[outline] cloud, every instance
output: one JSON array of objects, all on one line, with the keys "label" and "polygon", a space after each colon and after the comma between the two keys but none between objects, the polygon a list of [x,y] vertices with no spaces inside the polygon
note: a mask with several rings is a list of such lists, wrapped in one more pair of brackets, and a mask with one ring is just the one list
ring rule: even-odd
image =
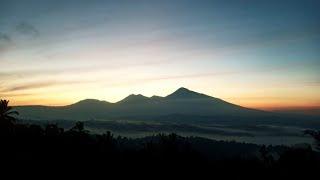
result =
[{"label": "cloud", "polygon": [[78,84],[82,83],[86,83],[89,81],[39,81],[41,82],[36,82],[28,83],[20,85],[13,86],[6,89],[2,90],[3,93],[6,92],[20,91],[25,90],[38,89],[55,86],[62,85]]},{"label": "cloud", "polygon": [[[61,69],[63,68],[57,69],[59,68],[51,69],[36,69],[16,70],[10,70],[6,72],[0,72],[0,79],[11,78],[26,78],[26,77],[30,78],[39,76],[50,75],[64,74],[85,73],[91,73],[104,72],[106,71],[106,67],[102,64],[97,64],[99,65],[90,65],[78,67],[68,67]],[[134,67],[145,66],[149,66],[161,64],[164,63],[161,61],[154,61],[150,62],[137,62],[122,64],[115,64],[111,66],[107,67],[113,69],[113,70],[117,69],[121,69]]]},{"label": "cloud", "polygon": [[23,96],[21,97],[26,96],[31,96],[35,94],[29,93],[0,93],[0,97],[18,97]]},{"label": "cloud", "polygon": [[197,78],[207,77],[216,76],[226,76],[241,73],[243,72],[235,72],[237,71],[231,72],[231,71],[229,72],[217,72],[199,73],[194,74],[176,75],[162,76],[146,78],[136,79],[122,82],[108,83],[108,86],[112,85],[113,86],[125,86],[133,84],[137,84],[153,82],[155,81],[168,80],[186,79]]},{"label": "cloud", "polygon": [[1,33],[0,31],[0,53],[3,52],[5,52],[9,47],[12,43],[12,40],[10,36],[4,33]]},{"label": "cloud", "polygon": [[[15,32],[19,32],[17,33],[24,35],[22,36],[26,36],[34,38],[38,37],[40,34],[40,33],[34,26],[30,24],[25,22],[21,22],[15,26]],[[6,33],[0,32],[0,52],[7,50],[13,43],[14,45],[15,35],[17,34],[11,33]]]},{"label": "cloud", "polygon": [[13,91],[26,90],[30,89],[41,88],[55,85],[57,83],[53,82],[37,82],[35,83],[25,84],[11,87],[5,90],[5,91],[9,92],[7,91]]},{"label": "cloud", "polygon": [[21,33],[21,34],[33,37],[38,37],[40,34],[40,32],[32,25],[28,23],[24,22],[21,22],[23,23],[19,23],[18,26],[17,24],[15,28],[17,32]]},{"label": "cloud", "polygon": [[2,42],[6,43],[11,42],[11,40],[10,36],[4,33],[1,33],[0,31],[0,44]]},{"label": "cloud", "polygon": [[214,73],[216,72],[211,73],[209,72],[210,73],[205,73],[191,74],[181,75],[169,76],[165,76],[154,78],[144,79],[148,81],[163,80],[180,79],[191,78],[197,78],[209,76],[215,76],[228,75],[237,74],[241,72],[218,72]]},{"label": "cloud", "polygon": [[314,86],[319,87],[320,85],[320,81],[307,81],[305,82],[301,85],[308,86]]}]

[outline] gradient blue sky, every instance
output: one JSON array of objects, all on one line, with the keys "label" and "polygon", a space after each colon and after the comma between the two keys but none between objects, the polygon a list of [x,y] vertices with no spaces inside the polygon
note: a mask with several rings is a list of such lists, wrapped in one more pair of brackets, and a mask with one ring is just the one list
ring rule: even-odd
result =
[{"label": "gradient blue sky", "polygon": [[158,95],[165,96],[181,86],[227,100],[240,105],[265,109],[295,107],[307,107],[320,106],[320,1],[302,0],[281,1],[239,0],[226,1],[208,0],[157,0],[126,0],[103,1],[93,0],[30,0],[26,1],[0,0],[0,84],[0,97],[10,99],[14,105],[29,104],[63,105],[87,98],[93,98],[115,102],[132,93],[140,93],[147,96]]}]

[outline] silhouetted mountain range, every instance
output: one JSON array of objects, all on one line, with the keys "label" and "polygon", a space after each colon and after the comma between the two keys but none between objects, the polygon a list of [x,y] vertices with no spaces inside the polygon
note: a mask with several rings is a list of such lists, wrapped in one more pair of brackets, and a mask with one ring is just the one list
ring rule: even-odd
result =
[{"label": "silhouetted mountain range", "polygon": [[[319,118],[310,116],[293,114],[269,112],[242,107],[225,101],[221,99],[192,91],[185,88],[180,88],[166,97],[155,96],[147,97],[140,94],[136,95],[132,94],[118,102],[114,103],[92,99],[83,100],[71,105],[55,107],[45,106],[25,106],[15,107],[20,114],[19,119],[27,123],[35,123],[44,125],[48,123],[57,123],[65,128],[70,128],[74,121],[85,121],[86,127],[97,133],[102,133],[108,130],[117,133],[130,136],[149,135],[154,133],[173,132],[189,135],[196,135],[210,138],[218,136],[257,137],[266,137],[269,142],[270,136],[293,137],[297,137],[293,143],[298,143],[304,129],[320,128]],[[277,143],[272,140],[271,143]]]},{"label": "silhouetted mountain range", "polygon": [[88,120],[127,119],[161,119],[161,117],[179,116],[218,117],[234,117],[256,117],[269,116],[269,113],[258,110],[246,108],[203,94],[192,91],[185,88],[180,88],[166,97],[154,96],[150,98],[140,94],[136,95],[133,94],[116,103],[110,103],[105,101],[101,101],[93,99],[89,99],[83,100],[71,105],[58,107],[38,106],[21,106],[17,108],[23,118],[32,119],[59,119],[72,120],[77,119]]},{"label": "silhouetted mountain range", "polygon": [[37,121],[41,122],[54,121],[60,124],[67,124],[68,121],[86,121],[86,124],[96,131],[102,131],[109,130],[121,132],[131,132],[135,134],[150,132],[177,132],[215,134],[252,136],[253,135],[275,135],[300,136],[303,129],[308,128],[320,128],[320,123],[318,117],[314,117],[294,114],[288,114],[269,112],[242,107],[225,101],[221,99],[192,91],[185,88],[180,88],[166,97],[155,96],[147,97],[140,94],[136,95],[132,94],[118,102],[114,103],[92,99],[83,100],[71,105],[55,107],[45,106],[25,106],[15,107],[20,114],[19,118],[24,121]]}]

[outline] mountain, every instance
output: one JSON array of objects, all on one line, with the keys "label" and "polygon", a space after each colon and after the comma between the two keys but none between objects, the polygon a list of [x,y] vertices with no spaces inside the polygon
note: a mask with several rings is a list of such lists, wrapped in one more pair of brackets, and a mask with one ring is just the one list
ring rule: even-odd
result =
[{"label": "mountain", "polygon": [[190,91],[189,89],[182,87],[180,88],[171,94],[165,97],[168,99],[194,99],[198,98],[202,99],[207,98],[213,98],[204,94],[196,93],[198,92]]},{"label": "mountain", "polygon": [[142,103],[146,102],[150,100],[149,98],[140,94],[136,95],[132,94],[122,100],[117,103],[120,104],[127,104],[125,103],[131,104],[135,104]]},{"label": "mountain", "polygon": [[272,144],[293,142],[298,143],[302,141],[302,131],[306,129],[315,129],[320,128],[320,122],[318,117],[309,116],[297,114],[292,114],[273,112],[267,112],[243,107],[230,103],[218,98],[213,97],[183,88],[179,89],[165,97],[156,96],[148,97],[138,94],[131,94],[119,102],[113,103],[91,99],[86,99],[70,105],[57,107],[43,106],[23,106],[15,107],[20,114],[19,116],[20,120],[26,123],[45,125],[49,122],[56,123],[67,129],[73,126],[76,121],[85,121],[86,128],[91,131],[97,133],[102,133],[106,131],[111,131],[118,134],[133,137],[138,137],[158,133],[174,132],[179,134],[205,137],[210,138],[222,138],[228,140],[234,140],[236,136],[240,142],[244,141],[260,143],[264,142]]},{"label": "mountain", "polygon": [[245,118],[260,117],[269,116],[269,113],[258,110],[246,108],[224,101],[218,98],[195,92],[185,88],[180,88],[166,97],[154,96],[150,98],[140,94],[136,95],[131,95],[116,103],[112,103],[91,99],[83,100],[71,105],[57,107],[41,106],[22,106],[16,107],[23,119],[52,120],[87,120],[96,119],[100,120],[119,119],[124,119],[128,120],[133,119],[140,119],[144,120],[151,119],[173,118],[182,117],[185,119],[189,119],[193,117],[192,119],[198,119],[195,117],[203,117],[219,119],[233,119],[238,117]]}]

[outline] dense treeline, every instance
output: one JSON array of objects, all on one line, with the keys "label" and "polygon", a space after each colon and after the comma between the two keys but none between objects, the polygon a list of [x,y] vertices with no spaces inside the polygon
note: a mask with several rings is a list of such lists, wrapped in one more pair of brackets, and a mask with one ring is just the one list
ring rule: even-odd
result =
[{"label": "dense treeline", "polygon": [[[17,167],[36,167],[34,168],[53,167],[63,169],[73,167],[84,169],[101,169],[110,173],[119,170],[126,172],[128,170],[134,170],[143,174],[145,172],[157,172],[162,174],[168,172],[181,173],[186,174],[200,172],[203,174],[226,175],[247,175],[259,177],[264,173],[264,177],[276,175],[297,175],[316,174],[320,167],[320,158],[319,153],[315,151],[309,146],[296,147],[274,146],[262,146],[251,144],[233,142],[217,141],[196,137],[182,137],[175,134],[160,134],[148,137],[132,139],[120,136],[116,137],[111,133],[107,132],[103,134],[91,134],[85,128],[83,122],[78,122],[71,128],[67,130],[61,128],[56,124],[49,124],[44,126],[29,124],[17,124],[13,115],[19,114],[9,107],[7,101],[1,101],[0,137],[2,161]],[[312,135],[315,138],[319,136],[319,132],[309,131],[305,132]]]}]

